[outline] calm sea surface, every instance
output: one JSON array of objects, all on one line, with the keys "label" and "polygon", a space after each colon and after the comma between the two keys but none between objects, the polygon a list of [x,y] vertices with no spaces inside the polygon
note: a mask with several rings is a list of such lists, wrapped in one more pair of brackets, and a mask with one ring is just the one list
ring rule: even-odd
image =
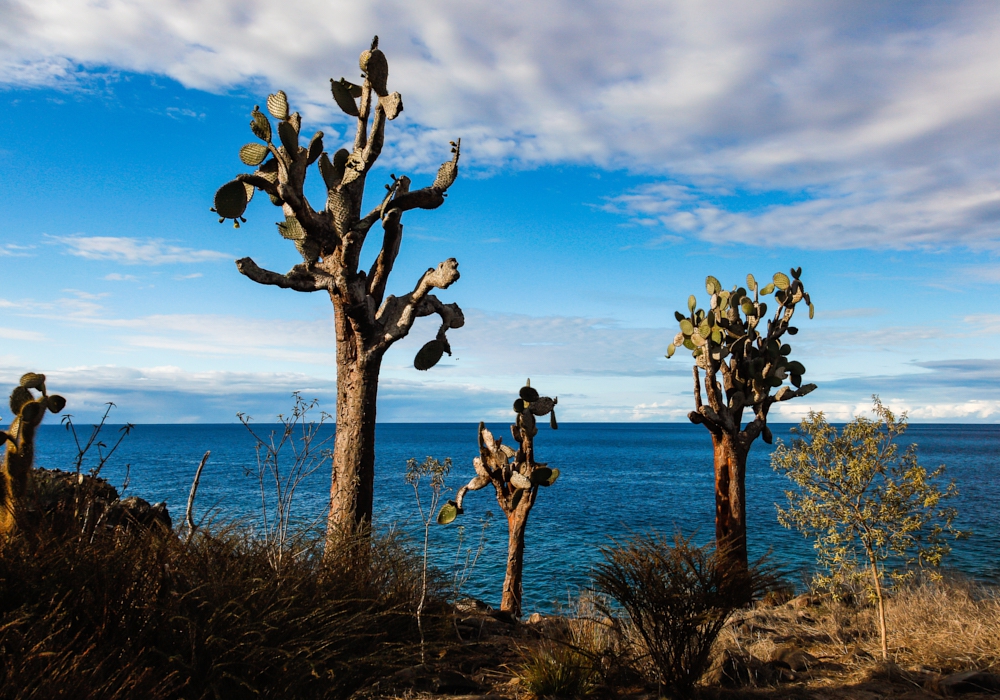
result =
[{"label": "calm sea surface", "polygon": [[[592,565],[601,559],[599,548],[633,533],[655,530],[691,534],[700,542],[712,538],[714,503],[710,437],[702,426],[675,424],[569,424],[554,432],[542,424],[536,439],[536,458],[562,470],[558,484],[541,492],[529,519],[524,573],[525,611],[553,610],[586,586]],[[213,452],[202,476],[195,516],[252,520],[262,512],[257,480],[245,472],[256,469],[253,442],[243,425],[137,425],[101,473],[119,487],[130,464],[130,483],[127,494],[167,503],[176,524],[181,520],[195,467],[206,449]],[[959,485],[959,528],[973,531],[972,537],[955,544],[949,567],[976,578],[1000,583],[1000,479],[996,462],[1000,449],[1000,425],[910,425],[906,438],[918,444],[920,461],[926,468],[947,464],[946,475]],[[403,481],[407,458],[453,457],[455,466],[447,484],[456,490],[474,475],[471,461],[477,454],[475,424],[379,424],[377,433],[376,520],[381,527],[392,526],[418,540],[420,528],[412,489]],[[793,581],[805,581],[813,561],[811,542],[777,524],[774,503],[784,503],[787,480],[769,468],[770,447],[758,440],[751,451],[747,471],[749,542],[752,557],[769,551]],[[458,524],[465,524],[465,542],[475,545],[479,538],[479,517],[488,510],[493,513],[485,550],[462,591],[494,603],[499,601],[506,555],[506,525],[490,487],[467,495],[465,515],[448,527],[433,526],[432,562],[450,572],[456,559]],[[37,465],[69,469],[76,451],[70,435],[59,425],[43,425],[38,440]],[[302,520],[321,520],[328,495],[330,471],[326,463],[298,489],[294,513]],[[489,429],[509,442],[508,425],[492,424]],[[108,426],[101,435],[106,443],[113,443],[118,426]],[[788,425],[773,426],[775,436],[789,440]],[[257,430],[265,435],[273,426],[258,425]]]}]

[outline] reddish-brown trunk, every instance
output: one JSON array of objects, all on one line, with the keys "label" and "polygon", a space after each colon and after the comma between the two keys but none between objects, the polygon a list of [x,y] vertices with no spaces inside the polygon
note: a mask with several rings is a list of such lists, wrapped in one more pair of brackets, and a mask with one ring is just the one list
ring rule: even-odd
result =
[{"label": "reddish-brown trunk", "polygon": [[745,469],[747,452],[737,439],[727,433],[723,432],[713,436],[716,506],[716,543],[726,554],[730,561],[745,569],[748,565],[746,530]]},{"label": "reddish-brown trunk", "polygon": [[[509,613],[516,618],[521,616],[523,559],[524,555],[526,524],[530,508],[525,508],[522,502],[517,508],[507,514],[509,536],[507,565],[501,604],[501,610]],[[525,494],[524,500],[529,500],[529,494]]]},{"label": "reddish-brown trunk", "polygon": [[364,341],[337,308],[338,340],[338,354],[336,428],[327,534],[328,540],[342,533],[355,531],[371,523],[373,508],[373,495],[375,456],[375,430],[378,382],[382,354],[366,352]]}]

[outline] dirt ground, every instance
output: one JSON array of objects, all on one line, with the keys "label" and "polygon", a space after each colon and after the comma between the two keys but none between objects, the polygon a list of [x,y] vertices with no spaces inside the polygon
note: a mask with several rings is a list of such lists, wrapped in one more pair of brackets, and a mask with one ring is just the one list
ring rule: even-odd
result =
[{"label": "dirt ground", "polygon": [[[886,698],[909,700],[958,696],[971,699],[1000,696],[1000,677],[959,658],[942,662],[940,654],[926,664],[917,662],[903,649],[892,649],[895,662],[882,662],[869,611],[801,595],[789,601],[740,611],[730,619],[713,650],[713,664],[698,686],[698,697],[722,700],[751,699],[781,700],[795,698],[871,700]],[[477,602],[457,605],[453,625],[461,642],[429,653],[426,664],[401,671],[364,694],[371,698],[450,698],[454,700],[521,699],[534,696],[523,677],[526,658],[540,649],[573,646],[592,650],[601,644],[600,620],[535,615],[517,624]],[[589,696],[633,700],[656,700],[656,689],[638,679],[614,683],[596,673]]]}]

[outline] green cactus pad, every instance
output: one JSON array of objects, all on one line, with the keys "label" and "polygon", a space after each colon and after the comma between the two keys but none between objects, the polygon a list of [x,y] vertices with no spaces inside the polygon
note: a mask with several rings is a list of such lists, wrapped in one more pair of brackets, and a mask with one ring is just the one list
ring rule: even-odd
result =
[{"label": "green cactus pad", "polygon": [[271,126],[269,121],[265,115],[259,111],[259,107],[256,105],[251,115],[253,119],[250,125],[252,131],[257,137],[270,144],[272,133]]},{"label": "green cactus pad", "polygon": [[547,467],[537,467],[532,473],[530,477],[530,481],[533,486],[538,486],[548,481],[552,476],[553,470]]},{"label": "green cactus pad", "polygon": [[809,318],[812,319],[814,318],[815,310],[815,306],[811,303],[808,304],[809,312]]},{"label": "green cactus pad", "polygon": [[447,190],[454,182],[457,177],[458,171],[457,164],[452,161],[448,161],[440,166],[440,167],[433,185],[434,188],[441,191]]},{"label": "green cactus pad", "polygon": [[380,97],[387,96],[387,90],[388,66],[387,60],[383,52],[377,49],[374,49],[368,52],[367,58],[364,62],[367,66],[361,70],[365,71],[373,89]]},{"label": "green cactus pad", "polygon": [[697,303],[696,297],[694,295],[690,295],[688,299],[687,306],[688,304],[689,311],[693,313],[696,307]]},{"label": "green cactus pad", "polygon": [[278,128],[278,132],[279,138],[287,153],[290,159],[294,159],[297,156],[299,147],[298,134],[291,122],[284,121],[279,123]]},{"label": "green cactus pad", "polygon": [[714,294],[721,290],[722,288],[721,284],[718,279],[711,275],[706,278],[706,289],[709,294]]},{"label": "green cactus pad", "polygon": [[773,280],[774,286],[778,289],[783,291],[788,289],[790,282],[788,276],[780,272],[778,272],[773,275]]},{"label": "green cactus pad", "polygon": [[418,352],[414,360],[414,367],[418,370],[425,371],[436,365],[443,355],[445,348],[444,343],[435,339],[425,344]]},{"label": "green cactus pad", "polygon": [[339,82],[331,79],[331,91],[334,99],[343,112],[351,116],[358,117],[360,113],[355,99],[352,95],[351,84],[342,78]]},{"label": "green cactus pad", "polygon": [[313,137],[309,144],[307,164],[311,164],[316,161],[323,152],[324,147],[323,140],[324,135],[322,131],[318,131]]},{"label": "green cactus pad", "polygon": [[775,287],[774,283],[769,283],[762,288],[761,287],[760,294],[761,296],[765,296],[770,294],[774,291]]},{"label": "green cactus pad", "polygon": [[528,386],[524,386],[519,390],[519,394],[520,398],[529,403],[535,401],[539,398],[539,394],[535,388]]},{"label": "green cactus pad", "polygon": [[33,400],[33,397],[29,389],[19,386],[14,388],[10,396],[9,402],[9,406],[13,415],[18,415],[22,407]]},{"label": "green cactus pad", "polygon": [[676,346],[672,343],[668,345],[666,357],[669,359],[670,358],[674,355],[676,350]]},{"label": "green cactus pad", "polygon": [[800,362],[796,361],[791,361],[787,363],[787,368],[790,373],[801,375],[806,373],[806,369]]},{"label": "green cactus pad", "polygon": [[303,241],[306,237],[306,232],[297,219],[293,216],[286,216],[286,221],[277,223],[278,230],[281,236],[289,240],[298,241]]},{"label": "green cactus pad", "polygon": [[29,389],[42,390],[46,379],[44,374],[30,372],[23,375],[20,379],[19,386]]},{"label": "green cactus pad", "polygon": [[549,414],[554,409],[555,401],[548,397],[540,397],[530,404],[530,408],[533,414],[537,416],[543,416]]},{"label": "green cactus pad", "polygon": [[246,189],[241,181],[236,180],[228,182],[217,190],[214,200],[215,209],[219,216],[225,219],[237,219],[243,215],[247,205],[247,194]]},{"label": "green cactus pad", "polygon": [[682,333],[686,336],[690,336],[694,331],[694,326],[691,321],[685,318],[679,324],[680,329]]},{"label": "green cactus pad", "polygon": [[455,520],[458,514],[458,508],[454,501],[449,500],[440,510],[437,517],[437,523],[440,525],[447,525]]},{"label": "green cactus pad", "polygon": [[275,118],[281,120],[286,120],[289,115],[289,107],[287,97],[284,92],[280,90],[276,93],[268,96],[266,103],[269,113]]},{"label": "green cactus pad", "polygon": [[747,287],[750,291],[756,291],[757,285],[755,278],[752,274],[748,274],[746,279]]},{"label": "green cactus pad", "polygon": [[59,395],[52,395],[47,398],[47,406],[50,411],[54,413],[59,413],[65,407],[66,403],[65,398]]},{"label": "green cactus pad", "polygon": [[525,404],[524,399],[519,398],[514,401],[513,405],[513,409],[515,413],[520,413],[524,410]]}]

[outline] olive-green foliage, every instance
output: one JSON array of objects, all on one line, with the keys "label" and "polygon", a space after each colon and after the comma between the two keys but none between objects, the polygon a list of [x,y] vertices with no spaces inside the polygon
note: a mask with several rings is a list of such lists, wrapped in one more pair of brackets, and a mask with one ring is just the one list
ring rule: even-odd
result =
[{"label": "olive-green foliage", "polygon": [[[602,549],[606,561],[596,567],[595,584],[597,591],[615,602],[628,615],[628,621],[642,642],[656,676],[654,680],[673,697],[685,697],[691,693],[694,685],[709,666],[711,648],[731,613],[765,591],[775,581],[771,571],[761,560],[746,567],[733,567],[726,553],[715,548],[694,546],[689,538],[676,534],[671,544],[663,535],[634,536],[625,545]],[[598,605],[608,617],[619,614],[619,610],[599,599]]]},{"label": "olive-green foliage", "polygon": [[916,444],[901,450],[897,442],[907,429],[906,414],[899,419],[875,396],[873,411],[875,419],[859,416],[838,431],[821,413],[812,412],[802,421],[790,446],[779,444],[772,456],[772,466],[792,480],[796,490],[787,491],[788,508],[778,507],[778,520],[786,527],[797,529],[814,540],[821,572],[815,582],[822,587],[860,583],[872,589],[871,566],[883,578],[890,563],[901,565],[887,572],[895,580],[913,575],[912,565],[937,567],[950,549],[949,540],[961,535],[952,525],[957,512],[945,503],[957,494],[955,483],[940,483],[944,465],[930,472],[918,463]]},{"label": "olive-green foliage", "polygon": [[[343,698],[416,661],[417,633],[412,612],[420,587],[420,564],[391,539],[359,536],[341,540],[324,559],[321,541],[275,572],[267,546],[240,529],[202,529],[187,543],[175,537],[97,533],[91,538],[14,538],[0,554],[0,698],[151,698]],[[435,623],[432,639],[442,639],[447,630]],[[434,613],[443,610],[434,597]]]},{"label": "olive-green foliage", "polygon": [[537,697],[577,698],[589,695],[594,691],[596,673],[590,660],[570,647],[559,643],[549,643],[536,648],[522,650],[523,662],[517,673],[522,685]]}]

